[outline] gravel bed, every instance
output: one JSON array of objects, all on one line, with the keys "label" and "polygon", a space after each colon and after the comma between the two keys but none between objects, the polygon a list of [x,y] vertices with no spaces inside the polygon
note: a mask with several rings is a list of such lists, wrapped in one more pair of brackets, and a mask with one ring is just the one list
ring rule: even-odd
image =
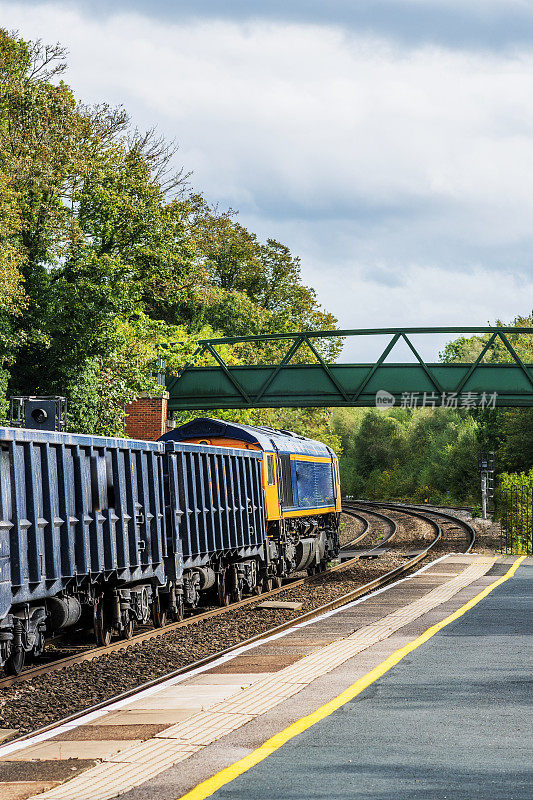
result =
[{"label": "gravel bed", "polygon": [[[339,535],[341,546],[344,546],[363,533],[363,523],[359,520],[348,514],[343,513],[341,516],[340,534]],[[362,541],[366,543],[367,536]],[[367,534],[370,536],[370,529]]]},{"label": "gravel bed", "polygon": [[474,545],[473,552],[491,555],[497,555],[501,553],[500,527],[499,523],[491,519],[484,520],[478,517],[473,517],[468,511],[451,508],[442,508],[428,507],[436,512],[440,510],[453,515],[469,523],[473,527],[476,532],[476,540]]},{"label": "gravel bed", "polygon": [[[469,539],[467,532],[460,526],[445,518],[436,516],[435,521],[441,526],[442,536],[440,540],[432,549],[432,556],[437,557],[449,552],[460,552],[464,550]],[[425,524],[418,517],[408,516],[409,512],[395,509],[383,508],[383,512],[396,520],[403,530],[411,532],[413,549],[419,546],[424,547],[430,539],[434,537],[433,527],[426,523],[426,532],[421,540],[417,543],[415,538],[417,530],[421,530],[419,526]],[[431,520],[431,511],[437,515],[440,510],[449,513],[446,509],[440,509],[424,505],[418,509],[422,515],[426,512]],[[455,516],[471,523],[471,518],[468,514],[460,515],[453,512]],[[480,552],[477,547],[475,552]]]},{"label": "gravel bed", "polygon": [[459,509],[455,507],[433,506],[425,504],[416,506],[422,514],[426,510],[433,511],[437,514],[442,511],[469,523],[473,527],[476,532],[476,540],[474,545],[473,552],[482,554],[495,555],[501,554],[500,523],[490,518],[486,520],[477,517],[473,517],[470,512],[464,509]]},{"label": "gravel bed", "polygon": [[[421,514],[426,510],[437,514],[442,511],[468,523],[473,527],[476,533],[476,538],[472,552],[488,555],[501,555],[500,527],[499,523],[491,519],[484,520],[478,517],[472,517],[471,513],[465,510],[461,509],[425,505],[420,508]],[[451,532],[447,532],[443,540],[449,544],[452,540],[456,540],[456,546],[458,550],[462,549],[465,541],[464,535],[460,533],[454,534]],[[435,553],[449,550],[449,546],[438,544],[434,550]]]},{"label": "gravel bed", "polygon": [[[253,634],[260,633],[349,592],[405,562],[401,555],[407,543],[412,547],[423,546],[433,534],[428,524],[399,513],[386,510],[386,514],[397,519],[400,528],[389,544],[390,551],[376,560],[361,560],[344,570],[322,574],[313,581],[298,587],[289,587],[278,598],[304,603],[302,609],[296,612],[284,609],[261,609],[257,607],[261,600],[246,607],[215,618],[194,622],[189,626],[165,633],[160,637],[46,675],[37,676],[16,686],[0,690],[0,727],[14,729],[19,735],[30,732],[111,697],[247,639]],[[352,530],[346,535],[352,538],[358,534]],[[383,533],[378,532],[371,538],[382,537]],[[389,527],[383,522],[378,530]],[[364,514],[372,518],[371,510]]]},{"label": "gravel bed", "polygon": [[[367,548],[375,546],[390,533],[390,525],[379,517],[377,517],[370,512],[365,510],[357,513],[364,517],[367,517],[370,523],[369,527],[365,536],[355,547]],[[341,547],[351,544],[352,541],[363,533],[363,522],[344,512],[341,516],[341,524],[340,539]]]}]

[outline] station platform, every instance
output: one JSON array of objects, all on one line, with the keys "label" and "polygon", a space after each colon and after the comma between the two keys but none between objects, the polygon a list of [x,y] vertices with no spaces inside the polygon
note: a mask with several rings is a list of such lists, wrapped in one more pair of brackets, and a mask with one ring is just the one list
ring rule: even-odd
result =
[{"label": "station platform", "polygon": [[119,795],[127,800],[199,800],[208,797],[224,800],[327,798],[454,798],[531,800],[533,789],[531,771],[531,640],[533,559],[450,554],[428,565],[417,573],[371,595],[220,660],[208,668],[178,678],[31,742],[0,746],[0,800],[108,800]]}]

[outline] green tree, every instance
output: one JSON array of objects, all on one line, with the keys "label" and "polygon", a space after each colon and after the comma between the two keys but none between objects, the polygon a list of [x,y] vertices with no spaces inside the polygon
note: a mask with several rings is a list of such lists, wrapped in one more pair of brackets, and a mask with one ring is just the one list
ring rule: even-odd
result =
[{"label": "green tree", "polygon": [[346,494],[377,499],[409,499],[418,501],[453,502],[472,500],[477,496],[479,478],[477,465],[479,425],[468,412],[440,409],[393,409],[386,411],[359,409],[338,409],[333,412],[332,427],[341,440],[342,454],[340,462],[343,489]]},{"label": "green tree", "polygon": [[[64,50],[58,45],[51,47],[0,31],[0,288],[5,289],[0,304],[0,326],[4,336],[0,380],[3,399],[8,376],[10,393],[66,394],[70,402],[70,429],[94,433],[121,433],[125,403],[144,391],[159,391],[151,372],[163,349],[170,373],[184,367],[201,337],[333,328],[337,320],[319,307],[314,291],[302,283],[300,262],[285,245],[270,239],[263,243],[236,220],[234,211],[220,212],[199,195],[188,193],[187,174],[172,167],[176,148],[152,130],[142,133],[132,129],[125,111],[105,105],[83,107],[60,77],[65,68]],[[234,413],[243,420],[287,427],[338,442],[328,427],[329,413],[323,410],[266,410]],[[276,342],[254,348],[248,345],[223,346],[224,358],[236,364],[282,359],[287,344]],[[323,355],[332,359],[343,343],[337,338],[321,346]],[[309,359],[308,352],[297,352],[294,361]],[[209,364],[208,353],[200,361]]]},{"label": "green tree", "polygon": [[[300,259],[292,255],[288,247],[271,238],[261,244],[256,236],[235,220],[236,214],[231,208],[221,213],[217,206],[210,206],[200,195],[193,195],[188,202],[189,217],[192,233],[214,291],[205,297],[205,305],[197,296],[193,300],[197,321],[209,324],[226,335],[262,334],[312,330],[334,330],[337,322],[335,316],[320,309],[314,290],[302,283]],[[317,345],[323,356],[331,360],[336,357],[342,348],[342,341],[336,338]],[[261,359],[283,355],[283,345],[269,344],[255,350]],[[303,351],[295,356],[295,361],[309,359],[309,351]],[[253,356],[251,348],[244,348],[248,358]],[[201,318],[197,310],[199,304],[203,306]]]},{"label": "green tree", "polygon": [[[480,426],[479,442],[480,449],[496,451],[498,469],[510,472],[527,471],[533,466],[533,408],[516,408],[510,409],[498,408],[494,410],[478,410],[474,412]],[[490,333],[482,336],[461,337],[447,344],[440,357],[447,363],[473,361],[478,357],[490,339]],[[526,363],[533,364],[533,336],[513,332],[514,327],[533,328],[533,313],[528,316],[517,316],[510,324],[497,320],[497,325],[506,328],[505,334],[518,356]],[[515,362],[512,355],[498,337],[483,357],[484,363],[504,363]]]}]

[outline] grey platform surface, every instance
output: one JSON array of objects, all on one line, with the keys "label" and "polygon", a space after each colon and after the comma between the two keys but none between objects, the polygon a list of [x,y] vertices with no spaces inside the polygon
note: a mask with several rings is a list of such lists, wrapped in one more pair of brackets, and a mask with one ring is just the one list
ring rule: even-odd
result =
[{"label": "grey platform surface", "polygon": [[283,800],[364,798],[368,800],[446,800],[465,797],[469,800],[533,800],[532,701],[532,613],[533,565],[522,563],[515,576],[492,591],[490,595],[411,654],[352,701],[276,751],[272,755],[212,795],[215,800]]}]

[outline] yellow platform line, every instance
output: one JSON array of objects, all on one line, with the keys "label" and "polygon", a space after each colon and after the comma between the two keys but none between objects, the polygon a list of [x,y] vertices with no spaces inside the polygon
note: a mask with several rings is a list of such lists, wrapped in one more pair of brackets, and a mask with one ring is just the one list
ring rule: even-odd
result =
[{"label": "yellow platform line", "polygon": [[354,698],[381,677],[405,657],[423,644],[448,625],[462,616],[490,594],[493,590],[513,576],[526,556],[521,556],[515,561],[506,574],[487,587],[457,610],[440,622],[432,626],[411,642],[393,653],[385,660],[333,699],[310,714],[298,720],[270,738],[262,745],[251,753],[207,779],[177,800],[203,800],[265,759],[289,741],[328,716]]}]

